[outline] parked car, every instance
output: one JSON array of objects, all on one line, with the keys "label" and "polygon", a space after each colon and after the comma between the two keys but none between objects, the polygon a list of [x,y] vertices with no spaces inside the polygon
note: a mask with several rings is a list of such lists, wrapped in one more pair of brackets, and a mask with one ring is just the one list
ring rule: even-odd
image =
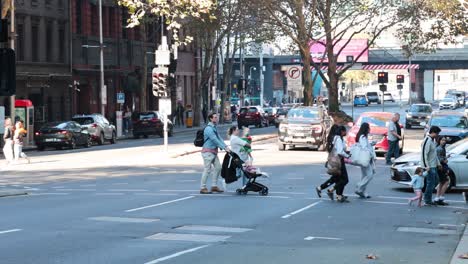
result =
[{"label": "parked car", "polygon": [[383,98],[384,103],[386,101],[395,102],[395,101],[391,93],[384,93]]},{"label": "parked car", "polygon": [[279,108],[276,113],[275,118],[275,124],[276,128],[278,128],[281,122],[285,119],[287,114],[289,110],[289,108]]},{"label": "parked car", "polygon": [[[362,123],[366,122],[369,123],[371,129],[369,136],[369,140],[376,142],[375,149],[376,153],[385,153],[389,150],[389,145],[387,137],[388,124],[391,120],[393,113],[385,112],[367,112],[360,115],[356,123],[350,129],[347,134],[347,144],[350,148],[356,141],[355,139],[360,127]],[[404,130],[401,124],[401,132],[403,139],[399,141],[400,153],[404,152],[403,151],[404,145]]]},{"label": "parked car", "polygon": [[468,121],[466,117],[463,112],[451,111],[436,111],[438,112],[433,112],[429,121],[425,128],[426,134],[431,126],[439,126],[442,130],[439,134],[439,136],[443,136],[447,138],[447,143],[452,144],[468,136]]},{"label": "parked car", "polygon": [[276,107],[267,107],[269,108],[264,108],[264,115],[265,117],[268,121],[268,125],[272,125],[275,124],[276,113],[277,113],[278,108]]},{"label": "parked car", "polygon": [[296,108],[290,109],[284,121],[280,122],[278,133],[278,147],[280,151],[284,151],[288,145],[291,149],[297,146],[303,146],[312,147],[320,150],[324,150],[326,146],[326,137],[333,123],[332,119],[328,114],[326,109],[324,106],[312,107],[306,107],[302,106]]},{"label": "parked car", "polygon": [[450,91],[447,91],[446,95],[450,95],[454,97],[458,102],[458,106],[466,106],[466,99],[467,93],[464,91],[448,90]]},{"label": "parked car", "polygon": [[367,95],[355,95],[354,98],[353,104],[355,107],[358,106],[366,106],[366,108],[369,104],[368,100],[366,96]]},{"label": "parked car", "polygon": [[39,151],[43,151],[46,147],[53,147],[57,149],[61,149],[63,147],[67,147],[74,150],[78,146],[83,146],[87,148],[92,145],[91,137],[88,132],[86,128],[81,127],[77,122],[71,121],[66,121],[64,122],[54,122],[48,123],[41,127],[35,134],[35,143]]},{"label": "parked car", "polygon": [[257,106],[252,106],[250,107],[242,107],[239,111],[239,113],[237,119],[239,129],[240,129],[245,126],[247,127],[251,125],[255,125],[256,127],[260,127],[269,126],[267,118],[265,118],[263,109],[261,107]]},{"label": "parked car", "polygon": [[380,96],[379,96],[378,92],[367,92],[366,94],[368,101],[369,104],[374,103],[381,104]]},{"label": "parked car", "polygon": [[453,109],[452,110],[457,108],[457,102],[454,98],[450,97],[446,98],[443,98],[439,103],[439,110],[449,109]]},{"label": "parked car", "polygon": [[[450,188],[468,188],[468,137],[446,147],[449,170]],[[392,181],[410,187],[411,178],[414,174],[417,167],[421,167],[421,153],[412,153],[399,157],[401,158],[396,159],[391,168],[391,173],[390,177]]]},{"label": "parked car", "polygon": [[86,128],[91,136],[92,140],[100,145],[104,144],[107,139],[111,144],[115,144],[117,139],[115,126],[110,123],[105,117],[100,114],[91,114],[89,115],[77,115],[72,118],[73,121],[75,121],[81,125],[81,127]]},{"label": "parked car", "polygon": [[423,127],[427,124],[433,110],[432,111],[432,106],[429,104],[412,104],[408,110],[406,110],[406,115],[405,128],[408,129],[412,127],[413,126],[423,126]]},{"label": "parked car", "polygon": [[[135,112],[132,114],[133,132],[134,138],[137,139],[141,136],[146,138],[150,135],[158,135],[162,137],[164,136],[164,117],[159,112],[155,111],[148,111],[146,112]],[[169,137],[173,136],[173,123],[168,119],[168,135]]]}]

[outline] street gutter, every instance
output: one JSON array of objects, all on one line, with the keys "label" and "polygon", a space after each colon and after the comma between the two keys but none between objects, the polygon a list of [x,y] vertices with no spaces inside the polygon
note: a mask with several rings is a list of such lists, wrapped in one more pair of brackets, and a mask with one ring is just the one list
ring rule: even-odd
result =
[{"label": "street gutter", "polygon": [[464,227],[464,231],[463,233],[456,249],[451,260],[450,264],[466,264],[468,263],[468,259],[463,259],[458,256],[460,256],[466,254],[468,254],[468,227],[467,229],[468,222],[466,222]]},{"label": "street gutter", "polygon": [[28,193],[23,190],[8,189],[6,190],[0,190],[0,198],[3,197],[19,196],[22,195],[28,195]]}]

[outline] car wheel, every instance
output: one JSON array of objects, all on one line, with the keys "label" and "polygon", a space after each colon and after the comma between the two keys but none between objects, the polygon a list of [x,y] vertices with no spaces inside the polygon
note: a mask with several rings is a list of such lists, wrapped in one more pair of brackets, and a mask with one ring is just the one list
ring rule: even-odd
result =
[{"label": "car wheel", "polygon": [[112,135],[112,137],[110,141],[111,144],[116,144],[117,139],[116,136],[115,132],[113,132]]},{"label": "car wheel", "polygon": [[168,132],[168,137],[172,137],[174,135],[173,128],[171,127]]},{"label": "car wheel", "polygon": [[285,151],[286,149],[286,145],[284,144],[279,143],[278,146],[278,150],[281,151]]},{"label": "car wheel", "polygon": [[143,135],[143,138],[146,138],[144,139],[148,138],[148,135],[144,134],[146,135]]},{"label": "car wheel", "polygon": [[104,139],[104,135],[105,134],[101,133],[98,140],[98,145],[103,145],[104,143],[105,137]]},{"label": "car wheel", "polygon": [[382,102],[378,102],[376,103],[380,105],[381,103]]},{"label": "car wheel", "polygon": [[45,146],[41,145],[37,145],[37,149],[40,151],[44,151],[45,150]]},{"label": "car wheel", "polygon": [[279,128],[279,124],[275,124],[275,127],[278,128]]},{"label": "car wheel", "polygon": [[370,105],[366,104],[365,107],[368,107]]},{"label": "car wheel", "polygon": [[449,184],[447,189],[446,192],[448,192],[454,188],[455,187],[456,179],[454,174],[452,170],[449,169]]},{"label": "car wheel", "polygon": [[134,139],[139,139],[140,135],[139,134],[135,134],[133,135]]},{"label": "car wheel", "polygon": [[71,149],[76,149],[76,142],[75,138],[72,138],[69,143],[70,150]]},{"label": "car wheel", "polygon": [[91,137],[88,137],[86,141],[86,144],[83,146],[86,148],[88,148],[92,146],[92,141]]}]

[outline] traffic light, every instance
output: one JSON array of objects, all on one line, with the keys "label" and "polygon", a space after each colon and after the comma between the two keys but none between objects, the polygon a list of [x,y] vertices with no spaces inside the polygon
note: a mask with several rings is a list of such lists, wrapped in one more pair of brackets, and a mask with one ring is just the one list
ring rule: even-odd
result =
[{"label": "traffic light", "polygon": [[388,83],[388,73],[386,72],[378,72],[378,83],[384,84],[382,83]]},{"label": "traffic light", "polygon": [[15,53],[13,49],[7,48],[2,48],[0,51],[0,96],[13,96],[16,92],[16,68]]},{"label": "traffic light", "polygon": [[397,75],[396,78],[396,82],[399,83],[404,83],[404,75]]},{"label": "traffic light", "polygon": [[159,97],[167,97],[167,86],[168,68],[166,67],[156,67],[158,68],[153,68],[152,73],[152,91],[154,96]]},{"label": "traffic light", "polygon": [[244,79],[239,79],[238,82],[238,91],[245,91],[247,85],[246,84],[246,80]]}]

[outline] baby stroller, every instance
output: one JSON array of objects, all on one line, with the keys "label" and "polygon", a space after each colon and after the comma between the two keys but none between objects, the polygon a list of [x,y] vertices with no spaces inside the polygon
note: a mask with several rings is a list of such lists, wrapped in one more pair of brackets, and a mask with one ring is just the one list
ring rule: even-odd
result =
[{"label": "baby stroller", "polygon": [[268,195],[268,187],[260,183],[256,182],[258,177],[265,177],[266,175],[262,173],[254,172],[250,172],[244,168],[243,163],[244,163],[238,156],[238,155],[232,152],[228,152],[225,156],[223,163],[222,169],[221,176],[225,179],[226,183],[231,183],[238,180],[236,173],[236,169],[240,169],[241,171],[247,179],[246,183],[243,187],[236,190],[236,193],[240,195],[242,194],[245,195],[249,192],[257,192],[261,195],[264,196]]}]

